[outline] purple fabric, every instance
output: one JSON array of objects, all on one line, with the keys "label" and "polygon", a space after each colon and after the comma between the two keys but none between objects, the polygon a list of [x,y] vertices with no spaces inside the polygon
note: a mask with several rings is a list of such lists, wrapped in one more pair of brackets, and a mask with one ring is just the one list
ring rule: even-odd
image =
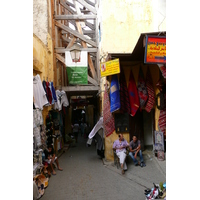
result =
[{"label": "purple fabric", "polygon": [[128,143],[125,139],[122,141],[116,140],[113,145],[113,148],[117,148],[116,147],[118,148],[122,146],[124,146],[124,148],[122,149],[116,149],[116,153],[120,152],[121,151],[127,152],[126,151],[126,147],[128,144]]}]

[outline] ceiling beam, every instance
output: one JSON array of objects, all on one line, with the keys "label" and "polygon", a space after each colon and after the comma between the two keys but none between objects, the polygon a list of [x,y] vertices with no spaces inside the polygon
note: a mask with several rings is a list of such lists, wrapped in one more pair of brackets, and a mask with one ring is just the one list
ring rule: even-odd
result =
[{"label": "ceiling beam", "polygon": [[[80,48],[81,52],[83,49],[83,51],[87,51],[89,53],[95,53],[99,50],[96,48]],[[63,47],[56,47],[55,50],[56,53],[65,53],[65,52],[67,49]]]},{"label": "ceiling beam", "polygon": [[99,91],[100,87],[98,86],[82,86],[76,85],[78,86],[70,86],[62,87],[62,91],[63,90],[67,92],[71,92],[78,91],[78,92],[83,91],[81,92],[86,91],[90,92],[95,91]]},{"label": "ceiling beam", "polygon": [[85,20],[96,19],[97,17],[97,15],[56,15],[55,14],[54,19],[59,20]]},{"label": "ceiling beam", "polygon": [[94,14],[96,15],[97,13],[96,9],[92,6],[88,4],[88,3],[83,0],[75,0],[81,4],[90,11]]}]

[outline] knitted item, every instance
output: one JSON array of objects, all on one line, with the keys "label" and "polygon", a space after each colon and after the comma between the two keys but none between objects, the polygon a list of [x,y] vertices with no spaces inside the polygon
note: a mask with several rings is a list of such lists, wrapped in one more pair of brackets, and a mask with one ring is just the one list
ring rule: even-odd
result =
[{"label": "knitted item", "polygon": [[133,116],[135,115],[138,109],[140,104],[139,100],[138,93],[134,78],[132,72],[132,71],[131,69],[129,80],[128,90],[129,94],[130,106],[131,110],[130,115]]},{"label": "knitted item", "polygon": [[105,86],[104,99],[103,114],[103,121],[104,133],[107,138],[110,134],[112,134],[115,129],[114,119],[110,111],[110,105],[109,98],[107,90],[107,85]]},{"label": "knitted item", "polygon": [[143,73],[141,68],[140,68],[137,87],[138,91],[138,94],[140,102],[140,108],[143,108],[144,107],[146,102],[148,98],[148,94],[147,89],[146,87],[144,78]]},{"label": "knitted item", "polygon": [[148,99],[146,104],[145,109],[147,112],[150,112],[153,107],[155,103],[155,97],[153,85],[151,76],[149,68],[148,69],[146,79],[146,85],[148,93]]},{"label": "knitted item", "polygon": [[122,68],[121,70],[120,77],[120,100],[121,106],[120,110],[122,113],[126,113],[130,114],[130,107],[129,96],[128,92],[127,85],[125,78],[124,72]]}]

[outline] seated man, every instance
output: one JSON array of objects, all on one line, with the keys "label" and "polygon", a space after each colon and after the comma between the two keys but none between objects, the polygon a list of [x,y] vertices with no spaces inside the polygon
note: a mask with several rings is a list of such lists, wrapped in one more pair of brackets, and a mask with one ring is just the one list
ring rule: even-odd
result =
[{"label": "seated man", "polygon": [[58,170],[62,171],[64,169],[60,168],[57,157],[55,156],[53,147],[52,145],[48,145],[48,151],[46,150],[44,151],[45,155],[45,160],[46,158],[49,165],[51,170],[52,170],[52,174],[55,175],[56,173],[53,167],[53,164],[55,160]]},{"label": "seated man", "polygon": [[113,145],[113,150],[114,148],[116,150],[116,154],[119,158],[121,166],[122,172],[122,174],[124,174],[124,170],[127,170],[127,166],[125,161],[126,157],[126,147],[130,146],[129,145],[127,141],[123,138],[123,134],[119,134],[119,139],[114,142]]},{"label": "seated man", "polygon": [[[140,140],[138,140],[136,134],[135,136],[134,134],[133,139],[130,143],[130,147],[129,152],[130,150],[129,154],[131,158],[132,158],[135,165],[136,166],[140,165],[141,167],[146,166],[144,162],[141,149]],[[140,161],[139,163],[138,160],[136,158],[139,153]]]}]

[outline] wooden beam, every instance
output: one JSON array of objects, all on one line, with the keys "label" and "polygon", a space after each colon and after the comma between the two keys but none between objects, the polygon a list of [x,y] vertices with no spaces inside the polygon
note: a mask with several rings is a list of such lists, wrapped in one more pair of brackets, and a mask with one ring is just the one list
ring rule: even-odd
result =
[{"label": "wooden beam", "polygon": [[[80,50],[84,50],[88,52],[89,53],[95,53],[99,50],[96,48],[80,48]],[[65,53],[65,52],[67,49],[63,47],[56,47],[55,49],[55,53]]]},{"label": "wooden beam", "polygon": [[88,0],[85,0],[85,2],[86,2],[92,6],[95,7],[95,4],[92,2]]},{"label": "wooden beam", "polygon": [[92,6],[87,3],[83,0],[75,0],[77,1],[84,6],[90,11],[96,15],[97,13],[96,9]]},{"label": "wooden beam", "polygon": [[59,20],[85,20],[96,19],[97,17],[97,15],[56,15],[55,14],[54,19]]},{"label": "wooden beam", "polygon": [[67,47],[68,48],[72,47],[77,38],[75,37],[73,37]]},{"label": "wooden beam", "polygon": [[[74,15],[75,13],[75,15],[78,14],[67,5],[65,4],[68,2],[64,3],[63,0],[61,0],[60,3],[60,4],[72,14]],[[85,25],[89,27],[90,29],[95,30],[95,29],[94,25],[89,22],[87,22],[86,20]],[[75,9],[75,6],[74,7]]]},{"label": "wooden beam", "polygon": [[98,86],[80,86],[76,85],[78,86],[72,86],[62,87],[62,91],[63,90],[67,92],[71,92],[78,91],[78,92],[83,91],[99,91],[100,87]]},{"label": "wooden beam", "polygon": [[79,33],[76,31],[75,31],[68,27],[64,25],[57,21],[55,21],[55,25],[60,28],[70,33],[76,37],[81,39],[83,41],[95,47],[97,47],[97,46],[96,42],[92,41],[93,40],[88,39],[83,35]]},{"label": "wooden beam", "polygon": [[65,64],[65,58],[60,55],[56,53],[55,52],[56,59],[57,59],[65,65],[63,66],[67,66]]},{"label": "wooden beam", "polygon": [[96,86],[98,85],[97,81],[92,78],[88,75],[88,81]]}]

